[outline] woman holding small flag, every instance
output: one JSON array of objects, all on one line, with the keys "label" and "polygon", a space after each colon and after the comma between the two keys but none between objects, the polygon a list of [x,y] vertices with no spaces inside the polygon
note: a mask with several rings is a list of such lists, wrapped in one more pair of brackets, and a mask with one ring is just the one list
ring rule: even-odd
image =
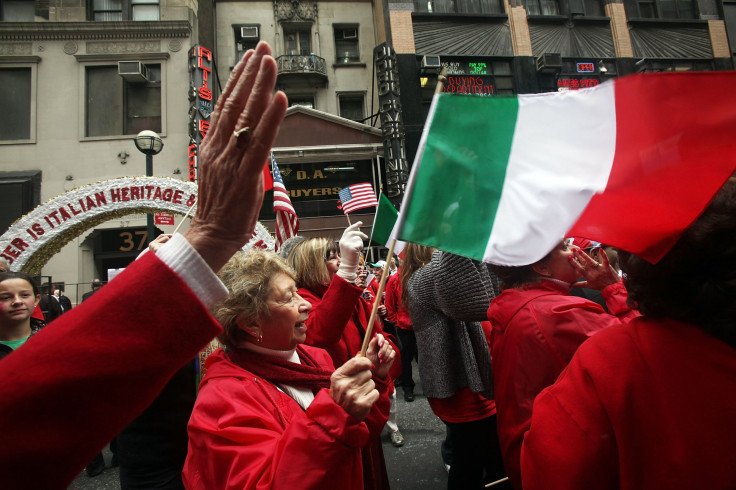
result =
[{"label": "woman holding small flag", "polygon": [[[358,276],[357,271],[364,240],[369,238],[359,230],[363,222],[357,222],[346,228],[337,248],[333,241],[326,238],[311,238],[297,245],[288,257],[289,264],[295,269],[298,293],[311,304],[312,310],[306,322],[307,329],[306,344],[323,348],[329,353],[335,366],[339,367],[360,352],[371,313],[371,303],[363,298],[365,276]],[[380,439],[376,436],[363,451],[364,489],[389,489],[389,483]],[[383,333],[380,320],[376,317],[373,331],[375,335]],[[393,347],[398,358],[398,348]],[[391,378],[397,374],[392,371]]]}]

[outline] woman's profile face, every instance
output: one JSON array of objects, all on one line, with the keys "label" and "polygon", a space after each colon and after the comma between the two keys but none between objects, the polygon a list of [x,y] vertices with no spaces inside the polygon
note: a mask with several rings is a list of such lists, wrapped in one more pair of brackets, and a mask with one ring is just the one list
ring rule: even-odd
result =
[{"label": "woman's profile face", "polygon": [[578,247],[572,245],[568,245],[565,241],[561,241],[551,253],[546,266],[550,273],[550,277],[572,284],[579,279],[579,275],[570,262],[570,258],[573,254],[573,249]]},{"label": "woman's profile face", "polygon": [[330,282],[338,270],[340,263],[340,258],[337,252],[330,252],[330,254],[325,261],[325,265],[328,271]]},{"label": "woman's profile face", "polygon": [[0,282],[0,321],[4,324],[12,324],[24,322],[29,319],[41,297],[34,296],[33,287],[26,280],[18,278],[12,278]]},{"label": "woman's profile face", "polygon": [[269,296],[267,302],[270,314],[270,318],[260,321],[262,340],[260,346],[276,350],[291,350],[306,340],[307,329],[305,322],[311,309],[311,304],[299,295],[294,280],[285,274],[280,273],[271,279]]}]

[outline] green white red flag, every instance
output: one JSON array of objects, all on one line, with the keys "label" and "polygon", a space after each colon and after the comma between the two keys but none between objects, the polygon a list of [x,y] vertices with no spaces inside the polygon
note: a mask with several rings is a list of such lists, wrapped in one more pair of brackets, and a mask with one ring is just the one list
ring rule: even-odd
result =
[{"label": "green white red flag", "polygon": [[457,254],[503,265],[526,265],[541,259],[565,236],[584,237],[627,250],[653,262],[660,259],[701,212],[736,167],[736,71],[698,73],[658,73],[635,75],[613,80],[590,89],[544,94],[481,97],[446,94],[435,95],[408,183],[398,227],[401,239],[440,248]]}]

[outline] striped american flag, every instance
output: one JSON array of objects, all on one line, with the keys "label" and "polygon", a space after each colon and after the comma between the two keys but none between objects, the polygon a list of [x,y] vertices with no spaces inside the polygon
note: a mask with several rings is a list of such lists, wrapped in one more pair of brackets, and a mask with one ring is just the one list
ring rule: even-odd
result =
[{"label": "striped american flag", "polygon": [[359,184],[354,184],[338,191],[341,204],[341,208],[346,215],[355,210],[379,205],[378,204],[375,193],[370,183],[363,183]]},{"label": "striped american flag", "polygon": [[278,251],[284,241],[296,235],[299,229],[299,221],[284,184],[274,156],[272,151],[271,155],[272,167],[274,200],[274,212],[276,216],[276,250]]}]

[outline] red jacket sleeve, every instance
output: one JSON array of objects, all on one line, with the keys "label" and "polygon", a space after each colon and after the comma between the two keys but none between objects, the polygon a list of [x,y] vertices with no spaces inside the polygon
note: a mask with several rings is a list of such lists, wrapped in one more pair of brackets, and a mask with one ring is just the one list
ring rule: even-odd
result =
[{"label": "red jacket sleeve", "polygon": [[397,285],[399,280],[398,273],[389,278],[385,288],[385,296],[384,303],[387,309],[387,319],[393,322],[397,321],[397,314],[399,305],[398,301],[397,290],[398,290]]},{"label": "red jacket sleeve", "polygon": [[[184,281],[153,254],[146,254],[87,301],[54,321],[0,363],[0,472],[3,488],[64,488],[103,447],[151,403],[172,375],[222,330]],[[44,461],[44,471],[38,471],[38,461]]]},{"label": "red jacket sleeve", "polygon": [[340,340],[344,329],[351,317],[362,292],[360,288],[335,275],[332,280],[326,292],[321,297],[306,288],[299,289],[299,294],[312,304],[312,309],[306,322],[307,328],[306,344],[324,348],[336,343]]}]

